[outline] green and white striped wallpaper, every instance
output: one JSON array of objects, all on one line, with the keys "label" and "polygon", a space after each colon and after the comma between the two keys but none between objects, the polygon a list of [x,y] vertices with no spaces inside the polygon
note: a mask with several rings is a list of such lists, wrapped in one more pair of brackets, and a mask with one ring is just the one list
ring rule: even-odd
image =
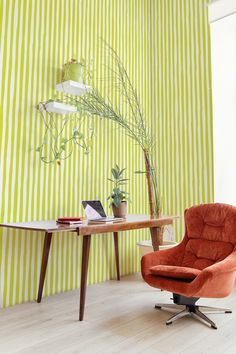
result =
[{"label": "green and white striped wallpaper", "polygon": [[[132,200],[129,209],[130,213],[148,213],[148,206],[146,185],[143,177],[133,175],[135,170],[144,168],[143,157],[137,146],[111,124],[98,119],[93,122],[96,134],[92,152],[86,156],[78,149],[72,157],[61,164],[47,165],[41,163],[35,149],[42,141],[44,127],[35,107],[38,102],[54,97],[54,88],[58,75],[58,70],[73,56],[87,60],[94,60],[99,76],[103,77],[102,57],[106,57],[99,45],[99,38],[103,38],[117,51],[125,65],[138,94],[156,140],[155,160],[158,167],[160,192],[162,199],[163,213],[182,215],[185,208],[193,204],[213,200],[212,133],[210,64],[210,47],[206,0],[8,0],[1,0],[0,5],[0,60],[1,70],[0,93],[0,135],[1,221],[19,221],[53,219],[60,215],[77,215],[82,213],[81,200],[91,198],[100,198],[108,210],[107,196],[111,187],[107,180],[111,168],[116,162],[123,167],[127,167],[127,175],[131,180],[128,187]],[[43,241],[43,235],[39,233],[0,230],[0,293],[1,307],[34,299],[37,291]],[[44,296],[79,287],[80,273],[81,241],[76,235],[62,234],[53,238]],[[115,278],[115,268],[112,236],[95,236],[92,240],[89,276],[89,284]],[[139,257],[136,241],[150,237],[146,231],[125,233],[120,237],[121,261],[121,274],[128,274],[139,270]],[[183,222],[179,221],[175,227],[176,238],[180,239],[183,232]],[[101,82],[100,87],[101,93],[106,94],[107,87]]]}]

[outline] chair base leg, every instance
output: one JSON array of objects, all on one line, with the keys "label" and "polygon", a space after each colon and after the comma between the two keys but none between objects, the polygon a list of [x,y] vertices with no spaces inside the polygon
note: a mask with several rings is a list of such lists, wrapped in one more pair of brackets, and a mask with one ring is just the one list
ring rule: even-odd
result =
[{"label": "chair base leg", "polygon": [[188,310],[186,309],[188,308],[185,309],[182,311],[169,318],[166,322],[166,325],[170,325],[171,324],[175,321],[181,318],[189,315],[190,314]]},{"label": "chair base leg", "polygon": [[218,308],[206,306],[202,306],[200,305],[199,304],[198,309],[205,313],[232,313],[232,310],[224,308]]},{"label": "chair base leg", "polygon": [[174,304],[167,304],[163,303],[161,304],[157,303],[159,304],[155,304],[155,308],[159,309],[163,308],[170,309],[179,309],[180,307],[180,305]]},{"label": "chair base leg", "polygon": [[186,299],[183,296],[182,298],[175,302],[176,298],[174,298],[174,304],[156,304],[154,308],[159,309],[163,308],[169,310],[175,310],[179,308],[179,305],[183,305],[186,307],[180,312],[179,312],[171,317],[166,321],[166,325],[170,325],[171,324],[175,321],[181,318],[186,316],[190,316],[201,322],[205,324],[210,325],[211,328],[216,329],[218,329],[216,325],[211,319],[207,317],[204,313],[232,313],[231,309],[218,308],[206,306],[201,306],[195,305],[195,304],[198,299],[194,298],[187,298],[187,301],[183,301]]},{"label": "chair base leg", "polygon": [[191,314],[193,317],[201,322],[208,324],[212,327],[210,328],[217,329],[217,327],[215,323],[207,317],[207,316],[197,309],[196,308],[194,312],[191,312]]}]

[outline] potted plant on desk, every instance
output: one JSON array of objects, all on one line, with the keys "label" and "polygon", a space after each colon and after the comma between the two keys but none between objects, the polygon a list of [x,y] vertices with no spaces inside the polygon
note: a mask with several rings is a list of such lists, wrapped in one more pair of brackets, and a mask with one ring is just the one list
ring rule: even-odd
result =
[{"label": "potted plant on desk", "polygon": [[125,191],[121,190],[121,186],[126,185],[129,179],[123,177],[123,174],[126,168],[120,169],[117,163],[115,167],[111,169],[112,174],[112,178],[108,178],[109,181],[113,183],[113,188],[112,193],[108,198],[108,200],[112,200],[111,201],[110,207],[111,205],[113,210],[113,215],[116,217],[126,217],[127,213],[127,201],[130,201],[129,196],[128,198],[129,193]]}]

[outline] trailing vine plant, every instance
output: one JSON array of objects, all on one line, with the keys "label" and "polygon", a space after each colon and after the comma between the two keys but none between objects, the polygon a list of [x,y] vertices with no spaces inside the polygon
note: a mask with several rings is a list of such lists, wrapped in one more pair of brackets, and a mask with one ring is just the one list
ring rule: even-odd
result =
[{"label": "trailing vine plant", "polygon": [[[36,106],[42,118],[45,129],[43,135],[42,143],[35,149],[40,155],[41,161],[48,164],[56,162],[60,165],[62,160],[68,159],[72,154],[75,148],[80,147],[84,152],[84,154],[88,154],[92,147],[92,142],[94,135],[93,123],[90,119],[90,123],[88,127],[88,119],[78,107],[76,113],[58,116],[57,114],[51,112],[47,109],[47,105],[51,102],[68,103],[69,95],[63,93],[63,98],[41,102]],[[63,65],[62,77],[62,81],[75,80],[85,83],[84,82],[91,79],[89,67],[86,64],[84,59],[78,61],[73,58]]]}]

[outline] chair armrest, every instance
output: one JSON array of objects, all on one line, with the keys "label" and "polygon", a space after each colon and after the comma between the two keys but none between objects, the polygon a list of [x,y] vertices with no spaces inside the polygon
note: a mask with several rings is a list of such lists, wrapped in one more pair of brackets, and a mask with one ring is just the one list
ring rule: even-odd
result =
[{"label": "chair armrest", "polygon": [[223,260],[210,266],[206,268],[196,277],[194,281],[189,284],[189,290],[192,294],[192,296],[203,297],[224,297],[229,295],[233,288],[236,274],[236,250]]},{"label": "chair armrest", "polygon": [[208,267],[203,270],[203,272],[208,272],[210,275],[215,276],[215,275],[229,272],[236,271],[236,250],[235,250],[228,256],[223,260]]}]

